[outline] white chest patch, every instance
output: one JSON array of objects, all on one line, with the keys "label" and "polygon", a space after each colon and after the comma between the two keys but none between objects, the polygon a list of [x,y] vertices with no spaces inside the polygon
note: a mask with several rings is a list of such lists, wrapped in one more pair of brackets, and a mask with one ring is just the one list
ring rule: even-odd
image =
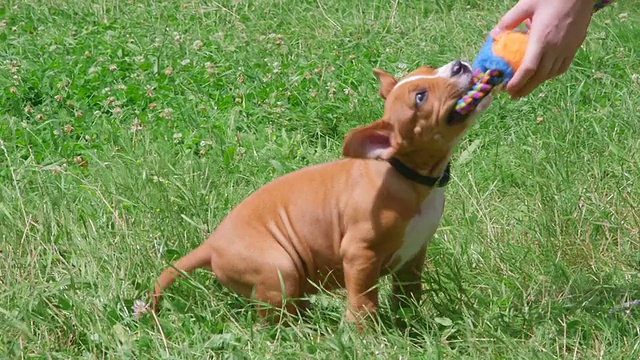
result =
[{"label": "white chest patch", "polygon": [[402,245],[392,257],[391,263],[399,261],[392,271],[396,271],[404,265],[409,260],[413,258],[422,247],[430,241],[439,226],[444,207],[444,198],[445,200],[444,188],[435,188],[421,206],[421,213],[417,215],[411,220],[406,229]]}]

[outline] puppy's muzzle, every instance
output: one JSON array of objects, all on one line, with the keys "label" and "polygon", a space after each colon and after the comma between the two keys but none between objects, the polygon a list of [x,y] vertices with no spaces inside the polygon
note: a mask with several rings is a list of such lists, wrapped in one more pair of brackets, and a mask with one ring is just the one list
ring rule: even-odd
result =
[{"label": "puppy's muzzle", "polygon": [[454,77],[470,75],[472,71],[471,66],[468,64],[459,60],[455,60],[452,65],[450,70],[451,72],[450,77]]},{"label": "puppy's muzzle", "polygon": [[[455,80],[459,84],[461,91],[467,91],[471,87],[473,79],[472,70],[471,66],[467,63],[460,60],[456,60],[450,63],[449,74],[450,78]],[[463,115],[452,109],[448,118],[446,122],[450,125],[458,124],[463,122],[468,119],[469,114]]]}]

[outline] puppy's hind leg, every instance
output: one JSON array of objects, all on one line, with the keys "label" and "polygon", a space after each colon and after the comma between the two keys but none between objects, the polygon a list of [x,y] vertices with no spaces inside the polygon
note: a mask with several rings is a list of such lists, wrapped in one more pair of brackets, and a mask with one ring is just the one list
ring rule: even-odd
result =
[{"label": "puppy's hind leg", "polygon": [[274,274],[263,277],[261,282],[255,286],[254,299],[258,301],[257,308],[258,314],[263,318],[278,323],[282,321],[282,315],[285,313],[292,315],[300,314],[306,307],[307,302],[300,299],[302,295],[300,287],[300,280],[297,272],[286,269],[281,268],[277,269],[273,269]]},{"label": "puppy's hind leg", "polygon": [[[235,259],[231,261],[212,261],[212,268],[218,279],[222,284],[243,296],[255,300],[256,309],[260,317],[279,322],[283,311],[290,314],[295,315],[306,302],[298,300],[304,295],[303,283],[306,279],[305,275],[300,273],[294,262],[286,251],[278,246],[259,244],[254,244],[258,251],[235,251],[226,253],[227,259]],[[237,266],[242,263],[242,267]]]}]

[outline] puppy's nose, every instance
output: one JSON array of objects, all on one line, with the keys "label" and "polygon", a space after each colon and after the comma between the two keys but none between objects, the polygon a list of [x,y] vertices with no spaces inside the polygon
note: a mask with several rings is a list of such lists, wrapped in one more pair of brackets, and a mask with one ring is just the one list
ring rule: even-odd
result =
[{"label": "puppy's nose", "polygon": [[463,70],[463,65],[461,61],[460,60],[456,60],[453,64],[451,68],[451,75],[452,77],[460,74]]},{"label": "puppy's nose", "polygon": [[453,64],[451,68],[451,75],[452,77],[465,73],[470,72],[470,69],[468,65],[459,60],[456,60]]}]

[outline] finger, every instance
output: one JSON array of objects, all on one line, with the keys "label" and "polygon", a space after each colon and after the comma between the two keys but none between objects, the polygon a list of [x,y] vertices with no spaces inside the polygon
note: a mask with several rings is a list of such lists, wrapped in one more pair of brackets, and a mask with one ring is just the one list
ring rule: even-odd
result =
[{"label": "finger", "polygon": [[554,77],[554,70],[560,67],[562,63],[562,59],[559,59],[552,55],[547,54],[542,57],[540,61],[536,70],[535,74],[528,79],[515,93],[516,97],[520,97],[525,96],[529,94],[545,81]]},{"label": "finger", "polygon": [[531,21],[529,18],[525,18],[523,22],[521,22],[513,27],[501,28],[496,25],[489,33],[492,38],[497,39],[498,36],[502,33],[506,31],[512,30],[521,24],[525,24],[526,28],[527,29],[522,32],[527,33],[528,33],[530,29]]},{"label": "finger", "polygon": [[533,14],[527,3],[523,1],[520,1],[506,13],[502,17],[494,29],[498,31],[511,30],[519,25],[526,19],[530,18]]},{"label": "finger", "polygon": [[549,73],[549,79],[551,79],[560,75],[564,72],[561,70],[564,64],[565,60],[565,58],[556,58],[552,67]]},{"label": "finger", "polygon": [[572,57],[568,57],[564,59],[561,66],[560,65],[559,74],[565,74],[563,73],[567,72],[570,67],[572,63],[574,58]]},{"label": "finger", "polygon": [[534,35],[529,39],[529,43],[522,63],[518,70],[515,73],[512,78],[507,84],[506,90],[513,96],[517,95],[522,87],[537,73],[539,64],[542,57],[542,49],[538,42],[536,41]]}]

